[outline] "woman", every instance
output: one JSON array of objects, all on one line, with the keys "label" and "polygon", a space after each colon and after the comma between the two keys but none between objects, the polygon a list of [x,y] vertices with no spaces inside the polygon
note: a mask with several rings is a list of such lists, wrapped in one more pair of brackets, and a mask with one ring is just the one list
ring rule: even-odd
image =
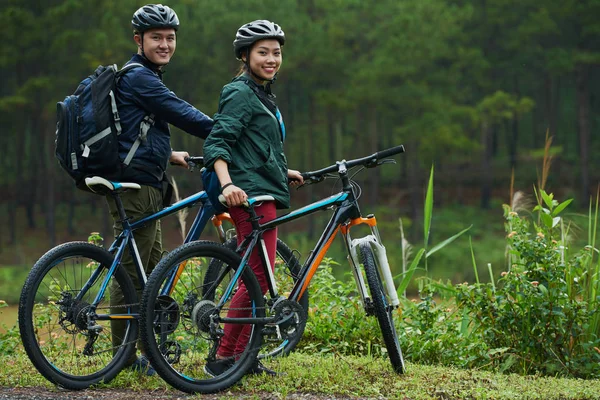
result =
[{"label": "woman", "polygon": [[[264,223],[276,218],[276,208],[289,208],[288,178],[295,185],[301,184],[303,179],[299,171],[287,169],[287,161],[283,151],[283,143],[286,133],[281,115],[274,101],[275,97],[269,88],[274,81],[282,62],[281,48],[285,41],[284,33],[278,25],[266,20],[257,20],[244,25],[238,29],[233,45],[236,58],[243,62],[240,72],[222,91],[214,126],[204,145],[204,159],[206,168],[215,172],[237,231],[238,245],[252,230],[246,212],[239,206],[250,197],[261,195],[271,195],[276,200],[263,203],[255,208],[257,215],[263,216],[260,222]],[[247,336],[241,324],[226,324],[224,328],[225,333],[217,353],[217,361],[207,363],[204,371],[214,376],[220,375],[231,366],[235,357],[243,351],[247,343]],[[249,264],[254,271],[264,294],[268,290],[267,281],[258,253],[254,251],[249,260]],[[273,229],[264,233],[263,237],[272,269],[275,261],[277,230]],[[243,290],[238,290],[232,302],[232,309],[247,302]],[[257,361],[250,373],[276,374]],[[233,310],[227,315],[233,317],[243,317],[247,312]]]}]

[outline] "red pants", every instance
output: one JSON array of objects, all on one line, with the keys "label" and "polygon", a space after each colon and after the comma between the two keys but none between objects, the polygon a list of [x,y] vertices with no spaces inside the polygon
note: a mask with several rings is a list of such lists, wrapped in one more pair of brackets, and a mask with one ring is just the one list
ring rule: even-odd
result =
[{"label": "red pants", "polygon": [[[252,326],[239,324],[224,324],[224,335],[217,353],[222,357],[229,357],[238,355],[242,353],[246,347]],[[237,291],[232,300],[227,317],[232,318],[250,317],[251,313],[248,309],[250,305],[250,300],[244,284],[240,283]],[[232,207],[228,211],[234,221],[237,235],[238,246],[243,240],[253,230],[249,221],[248,223],[249,214],[239,207]],[[267,277],[260,259],[260,255],[255,247],[249,259],[248,263],[254,272],[264,295],[268,289]],[[264,241],[270,263],[272,270],[274,268],[277,240],[277,228],[263,232],[262,238]],[[274,202],[265,202],[255,208],[256,214],[263,217],[259,223],[266,223],[276,217],[276,208]],[[261,246],[260,241],[257,246]]]}]

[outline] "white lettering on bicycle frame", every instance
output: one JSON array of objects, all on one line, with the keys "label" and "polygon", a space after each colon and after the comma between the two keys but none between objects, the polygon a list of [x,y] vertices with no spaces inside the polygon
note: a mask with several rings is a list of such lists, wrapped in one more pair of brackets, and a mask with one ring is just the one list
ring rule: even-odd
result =
[{"label": "white lettering on bicycle frame", "polygon": [[274,292],[275,296],[276,294],[277,296],[278,292],[273,272],[268,255],[264,239],[261,238],[260,240],[265,263],[268,273]]},{"label": "white lettering on bicycle frame", "polygon": [[143,279],[144,285],[147,281],[147,277],[144,268],[143,264],[142,264],[138,249],[133,236],[132,235],[130,239],[133,246],[135,258],[137,262],[137,267],[140,272]]}]

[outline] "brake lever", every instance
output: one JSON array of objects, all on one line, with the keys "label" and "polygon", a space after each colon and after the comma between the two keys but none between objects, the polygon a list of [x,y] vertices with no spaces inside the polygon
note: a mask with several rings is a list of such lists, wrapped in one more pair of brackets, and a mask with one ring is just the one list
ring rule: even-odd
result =
[{"label": "brake lever", "polygon": [[191,172],[193,172],[197,166],[197,164],[193,161],[189,160],[187,161],[188,165],[188,170]]},{"label": "brake lever", "polygon": [[315,184],[320,182],[324,180],[324,176],[322,176],[318,178],[313,177],[305,179],[303,184],[296,187],[297,190],[305,186]]},{"label": "brake lever", "polygon": [[393,159],[384,159],[382,160],[377,160],[379,161],[374,160],[366,164],[365,163],[365,168],[372,168],[385,164],[391,163],[395,164],[397,162]]}]

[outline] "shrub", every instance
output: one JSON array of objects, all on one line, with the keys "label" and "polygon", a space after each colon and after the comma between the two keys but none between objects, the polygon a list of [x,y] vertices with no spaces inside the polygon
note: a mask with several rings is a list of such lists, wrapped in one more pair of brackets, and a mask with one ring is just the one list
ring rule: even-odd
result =
[{"label": "shrub", "polygon": [[333,266],[339,266],[338,262],[325,258],[310,284],[309,299],[310,303],[306,331],[297,349],[311,352],[334,353],[349,355],[378,355],[385,354],[386,350],[376,319],[366,317],[360,298],[356,290],[356,285],[353,277],[342,281],[335,278],[332,272]]},{"label": "shrub", "polygon": [[[421,301],[416,307],[421,313],[411,313],[411,326],[420,326],[420,336],[409,340],[415,342],[409,349],[408,358],[423,362],[425,357],[466,367],[481,366],[496,367],[504,371],[523,373],[536,373],[590,378],[600,376],[599,310],[597,306],[599,298],[600,279],[598,261],[594,261],[595,248],[593,243],[573,252],[569,247],[568,226],[560,215],[570,201],[560,204],[542,190],[540,204],[533,209],[539,213],[539,224],[505,206],[505,212],[508,248],[509,270],[502,273],[498,283],[446,285],[428,281],[422,292]],[[447,306],[447,312],[432,306],[433,295],[442,296],[449,292],[454,298]],[[592,232],[596,229],[595,219],[591,218]]]}]

